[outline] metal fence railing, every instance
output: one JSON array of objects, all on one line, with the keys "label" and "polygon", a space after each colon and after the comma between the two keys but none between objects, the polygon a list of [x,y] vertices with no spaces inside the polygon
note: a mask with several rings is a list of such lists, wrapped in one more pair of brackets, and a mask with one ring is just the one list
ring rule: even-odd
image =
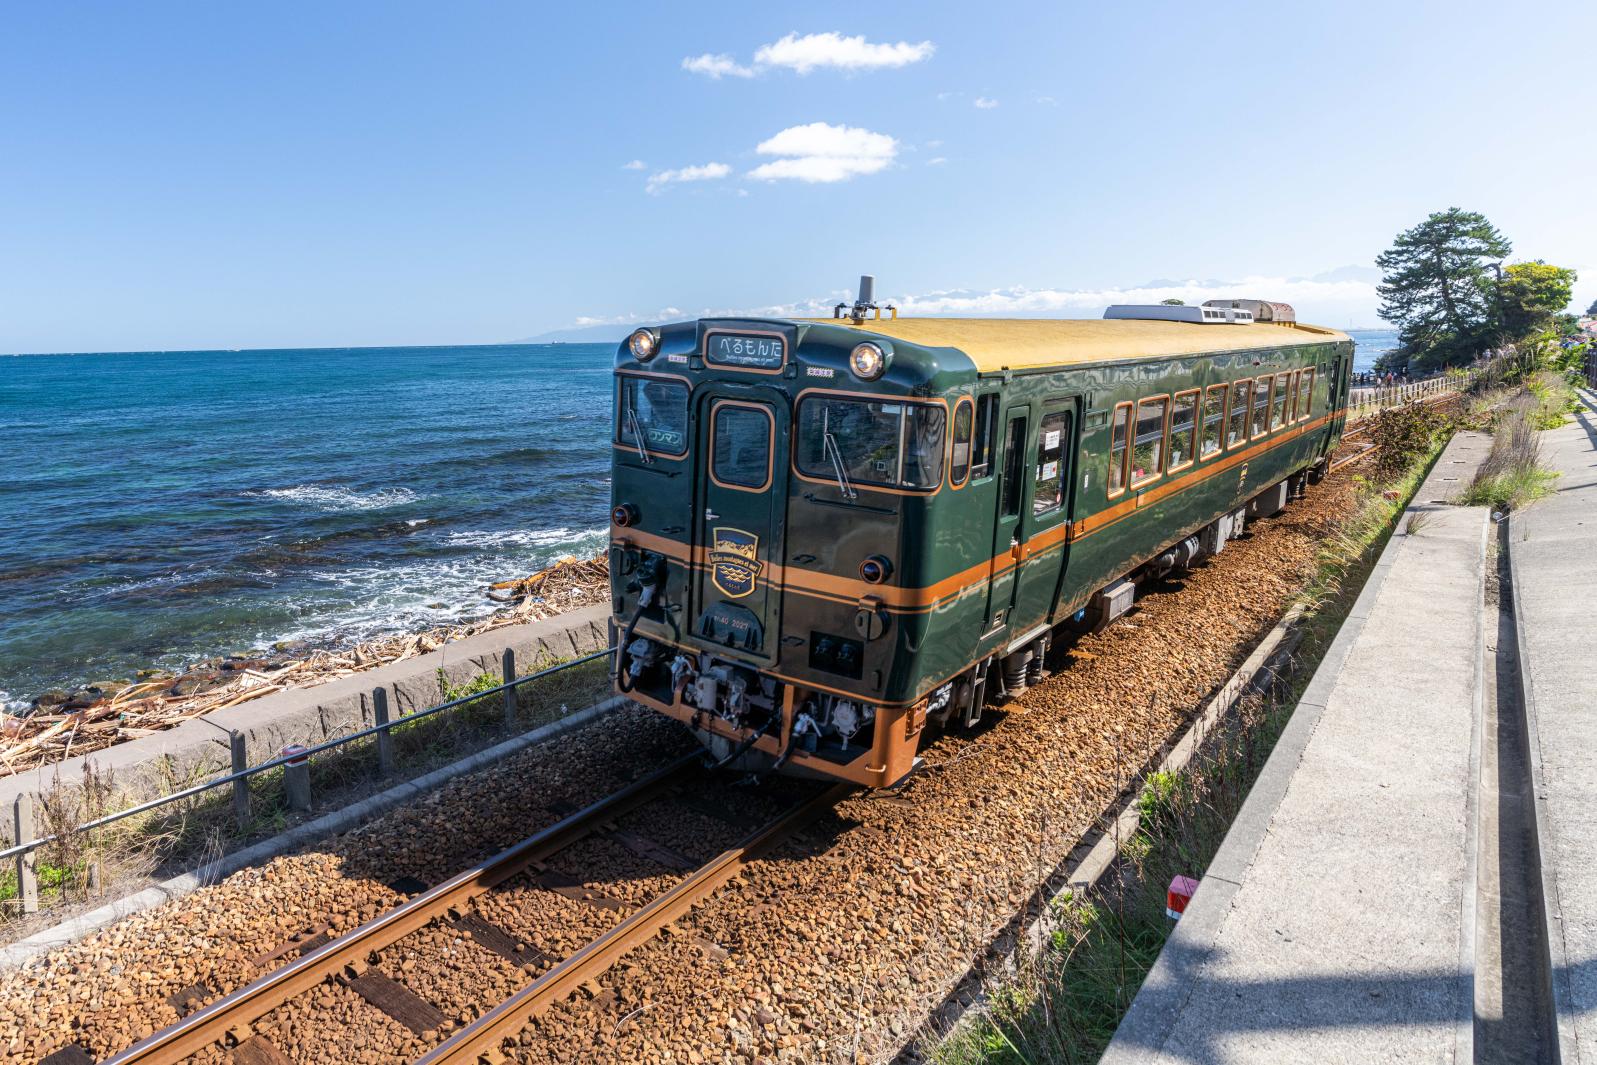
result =
[{"label": "metal fence railing", "polygon": [[[505,725],[516,724],[519,687],[611,655],[614,648],[606,648],[521,676],[515,676],[514,653],[508,649],[502,655],[502,683],[399,717],[389,717],[386,688],[373,689],[375,725],[307,747],[296,746],[255,765],[246,764],[244,734],[234,730],[230,737],[232,772],[74,826],[72,833],[86,833],[224,787],[232,787],[234,812],[241,828],[251,824],[249,780],[279,767],[285,770],[285,789],[292,809],[310,809],[309,761],[312,757],[375,736],[379,775],[387,776],[396,767],[391,731],[470,704],[481,704],[497,695],[502,698]],[[63,838],[61,832],[36,836],[32,794],[25,793],[15,800],[13,844],[0,852],[0,861],[10,859],[16,862],[17,893],[25,913],[37,909],[37,882],[32,859],[34,852]]]},{"label": "metal fence railing", "polygon": [[1350,420],[1356,420],[1380,410],[1403,405],[1411,401],[1426,400],[1446,393],[1464,391],[1474,382],[1479,372],[1475,370],[1453,372],[1424,380],[1401,385],[1352,387],[1349,394]]}]

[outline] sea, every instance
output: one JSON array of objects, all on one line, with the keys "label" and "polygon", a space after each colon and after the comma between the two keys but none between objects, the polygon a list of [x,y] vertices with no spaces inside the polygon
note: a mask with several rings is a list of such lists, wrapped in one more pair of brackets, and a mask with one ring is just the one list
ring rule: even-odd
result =
[{"label": "sea", "polygon": [[[483,591],[492,582],[525,576],[567,555],[589,556],[603,549],[607,529],[611,344],[524,345],[112,353],[0,357],[0,704],[15,711],[46,689],[130,676],[141,667],[179,668],[200,659],[298,639],[324,646],[479,618],[495,608]],[[1365,370],[1397,341],[1390,330],[1356,330],[1355,368]]]},{"label": "sea", "polygon": [[0,695],[14,711],[41,691],[294,640],[331,644],[481,617],[496,607],[483,593],[489,583],[528,575],[565,555],[592,556],[605,544],[609,483],[609,415],[613,344],[112,353],[0,356]]}]

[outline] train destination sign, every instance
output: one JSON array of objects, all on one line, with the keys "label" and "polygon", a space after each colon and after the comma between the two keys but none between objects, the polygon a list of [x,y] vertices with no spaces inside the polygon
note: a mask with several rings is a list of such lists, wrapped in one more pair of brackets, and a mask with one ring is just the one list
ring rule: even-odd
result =
[{"label": "train destination sign", "polygon": [[779,369],[783,362],[785,340],[780,337],[760,334],[712,333],[706,338],[706,360],[715,364],[763,369]]}]

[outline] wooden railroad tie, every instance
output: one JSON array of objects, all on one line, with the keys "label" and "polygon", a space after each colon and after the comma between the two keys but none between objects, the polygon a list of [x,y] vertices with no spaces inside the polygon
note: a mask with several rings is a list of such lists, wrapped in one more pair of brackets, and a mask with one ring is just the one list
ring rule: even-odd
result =
[{"label": "wooden railroad tie", "polygon": [[256,1035],[246,1040],[231,1050],[231,1060],[236,1065],[292,1065],[292,1061],[265,1037]]}]

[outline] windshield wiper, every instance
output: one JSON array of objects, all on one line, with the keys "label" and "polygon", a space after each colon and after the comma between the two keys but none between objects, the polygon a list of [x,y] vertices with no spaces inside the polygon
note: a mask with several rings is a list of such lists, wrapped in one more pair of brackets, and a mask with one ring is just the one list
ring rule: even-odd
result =
[{"label": "windshield wiper", "polygon": [[630,427],[634,433],[638,454],[646,465],[653,464],[653,459],[644,441],[644,436],[635,408],[628,407],[627,413]]},{"label": "windshield wiper", "polygon": [[823,433],[823,447],[833,466],[835,478],[841,493],[845,499],[853,500],[857,498],[857,494],[848,479],[842,459],[839,446],[836,441],[834,435],[826,429]]}]

